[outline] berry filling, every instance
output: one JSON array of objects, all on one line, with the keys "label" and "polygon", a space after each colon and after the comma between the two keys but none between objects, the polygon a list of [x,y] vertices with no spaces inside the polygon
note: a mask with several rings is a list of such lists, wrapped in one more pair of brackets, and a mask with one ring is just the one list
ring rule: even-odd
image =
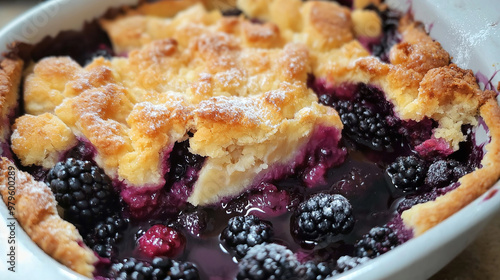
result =
[{"label": "berry filling", "polygon": [[374,5],[372,4],[364,8],[370,10],[374,10],[379,16],[382,21],[382,34],[379,38],[373,39],[369,39],[359,38],[360,43],[362,43],[366,49],[370,51],[372,55],[378,57],[381,61],[385,62],[389,62],[389,52],[392,47],[396,44],[400,42],[401,36],[398,31],[399,22],[402,15],[399,12],[388,9],[381,11]]}]

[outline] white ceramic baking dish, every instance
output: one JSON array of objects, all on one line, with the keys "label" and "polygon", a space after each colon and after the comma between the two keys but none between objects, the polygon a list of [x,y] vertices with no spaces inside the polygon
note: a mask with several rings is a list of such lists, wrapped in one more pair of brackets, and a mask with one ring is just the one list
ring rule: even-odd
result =
[{"label": "white ceramic baking dish", "polygon": [[[362,266],[342,275],[339,279],[427,279],[450,261],[475,239],[477,235],[500,209],[500,194],[493,195],[500,187],[498,182],[492,189],[462,210],[421,236],[410,241]],[[417,19],[425,23],[432,37],[440,41],[444,48],[454,57],[453,61],[463,68],[471,69],[476,73],[480,72],[484,77],[491,78],[500,67],[500,9],[495,0],[483,0],[477,1],[455,0],[438,1],[426,0],[413,1],[403,0],[387,0],[389,5],[403,11],[411,9]],[[124,4],[134,4],[138,0],[52,0],[39,5],[12,22],[0,32],[0,52],[6,51],[6,45],[14,40],[35,43],[47,35],[56,35],[60,30],[81,29],[83,22],[102,14],[107,8]],[[8,272],[6,263],[8,230],[8,213],[4,204],[0,202],[0,269],[0,279],[13,280],[24,279],[85,279],[54,260],[43,252],[18,225],[16,230],[17,254],[16,273]],[[500,80],[500,73],[490,81],[496,86]]]}]

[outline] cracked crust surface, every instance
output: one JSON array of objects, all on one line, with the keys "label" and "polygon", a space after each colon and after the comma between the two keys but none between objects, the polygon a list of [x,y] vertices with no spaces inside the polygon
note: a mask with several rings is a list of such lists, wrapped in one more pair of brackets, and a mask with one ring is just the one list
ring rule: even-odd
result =
[{"label": "cracked crust surface", "polygon": [[[36,181],[30,174],[20,171],[14,165],[9,159],[2,157],[0,160],[0,192],[6,205],[10,197],[14,197],[15,207],[14,215],[25,231],[30,237],[39,247],[56,260],[67,266],[71,269],[85,276],[91,277],[94,270],[94,263],[98,261],[93,252],[83,244],[83,240],[74,225],[61,219],[57,212],[55,199],[50,189],[45,183]],[[8,187],[10,181],[15,177],[15,193],[10,193]]]}]

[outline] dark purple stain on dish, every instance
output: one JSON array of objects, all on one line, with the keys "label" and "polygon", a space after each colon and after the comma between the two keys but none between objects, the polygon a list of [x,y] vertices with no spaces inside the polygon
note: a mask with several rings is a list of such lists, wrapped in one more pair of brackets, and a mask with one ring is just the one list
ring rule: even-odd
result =
[{"label": "dark purple stain on dish", "polygon": [[382,33],[381,37],[374,40],[363,40],[359,41],[375,56],[378,57],[381,61],[385,62],[389,62],[389,53],[391,48],[395,45],[401,41],[401,35],[398,31],[399,21],[401,17],[401,13],[393,10],[387,9],[381,12],[376,5],[369,5],[364,9],[372,10],[377,12],[382,21]]},{"label": "dark purple stain on dish", "polygon": [[484,201],[486,201],[490,199],[496,195],[498,191],[498,189],[492,189],[494,190],[490,190],[484,199]]},{"label": "dark purple stain on dish", "polygon": [[432,22],[428,24],[427,29],[427,33],[431,33],[433,28],[434,28],[434,24],[436,23]]},{"label": "dark purple stain on dish", "polygon": [[476,79],[478,83],[478,84],[483,85],[485,90],[491,90],[497,93],[498,94],[499,93],[499,89],[495,87],[494,83],[493,85],[493,80],[495,77],[500,71],[500,70],[496,70],[489,79],[481,72],[479,70],[476,74]]}]

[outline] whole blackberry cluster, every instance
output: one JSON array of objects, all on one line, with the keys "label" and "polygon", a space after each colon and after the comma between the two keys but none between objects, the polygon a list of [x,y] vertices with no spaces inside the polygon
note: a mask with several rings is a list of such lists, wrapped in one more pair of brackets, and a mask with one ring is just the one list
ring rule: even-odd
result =
[{"label": "whole blackberry cluster", "polygon": [[425,180],[426,185],[433,188],[440,188],[445,187],[456,181],[461,177],[472,171],[470,169],[459,162],[455,160],[438,160],[430,165]]},{"label": "whole blackberry cluster", "polygon": [[314,261],[308,261],[302,265],[301,279],[306,280],[323,280],[332,275],[333,270],[332,269],[328,264],[323,262],[319,263],[315,263]]},{"label": "whole blackberry cluster", "polygon": [[107,218],[103,221],[98,223],[95,228],[93,228],[91,232],[87,234],[85,239],[85,243],[91,248],[100,256],[106,258],[110,258],[115,257],[117,251],[116,244],[123,238],[122,234],[124,230],[128,227],[129,221],[128,219],[125,219],[118,215],[114,215]]},{"label": "whole blackberry cluster", "polygon": [[335,274],[339,274],[352,269],[358,266],[367,262],[367,261],[371,259],[367,257],[361,257],[341,256],[337,261],[336,267],[334,273]]},{"label": "whole blackberry cluster", "polygon": [[125,259],[118,263],[113,264],[111,267],[110,276],[118,280],[195,280],[200,279],[198,271],[194,264],[187,262],[180,262],[166,258],[160,257],[156,257],[150,263],[132,258]]},{"label": "whole blackberry cluster", "polygon": [[386,121],[385,116],[373,110],[364,99],[358,99],[354,100],[339,100],[333,104],[334,108],[338,111],[339,115],[344,126],[343,132],[345,132],[347,136],[356,142],[376,150],[392,150],[395,140],[391,133],[391,129]]},{"label": "whole blackberry cluster", "polygon": [[387,167],[386,171],[395,187],[402,190],[407,192],[412,191],[417,191],[423,188],[424,184],[424,180],[427,172],[426,167],[425,161],[413,155],[405,156],[399,157],[392,163]]},{"label": "whole blackberry cluster", "polygon": [[224,247],[238,258],[243,258],[247,253],[250,248],[256,245],[270,242],[273,235],[273,230],[270,222],[260,220],[258,217],[251,215],[247,216],[240,216],[234,217],[229,220],[228,225],[222,232],[220,238]]},{"label": "whole blackberry cluster", "polygon": [[281,280],[296,279],[300,272],[301,267],[299,262],[293,252],[281,245],[275,244],[260,244],[255,246],[250,249],[245,257],[239,262],[239,269],[236,280],[262,280],[266,279],[271,280]]},{"label": "whole blackberry cluster", "polygon": [[319,193],[300,203],[292,218],[292,232],[298,240],[309,241],[314,241],[319,242],[324,240],[325,238],[339,234],[345,234],[351,231],[354,225],[354,218],[352,212],[352,206],[346,198],[338,194],[331,194]]},{"label": "whole blackberry cluster", "polygon": [[99,221],[106,217],[110,216],[111,210],[115,203],[115,194],[111,183],[111,179],[99,167],[94,165],[89,161],[83,161],[70,158],[63,162],[58,162],[48,173],[47,178],[47,182],[55,196],[58,203],[64,210],[64,218],[73,223],[80,228],[91,228]]},{"label": "whole blackberry cluster", "polygon": [[386,227],[374,227],[355,244],[355,255],[358,257],[367,257],[372,258],[380,255],[385,253],[399,245],[400,243],[399,239],[395,233],[390,228]]}]

